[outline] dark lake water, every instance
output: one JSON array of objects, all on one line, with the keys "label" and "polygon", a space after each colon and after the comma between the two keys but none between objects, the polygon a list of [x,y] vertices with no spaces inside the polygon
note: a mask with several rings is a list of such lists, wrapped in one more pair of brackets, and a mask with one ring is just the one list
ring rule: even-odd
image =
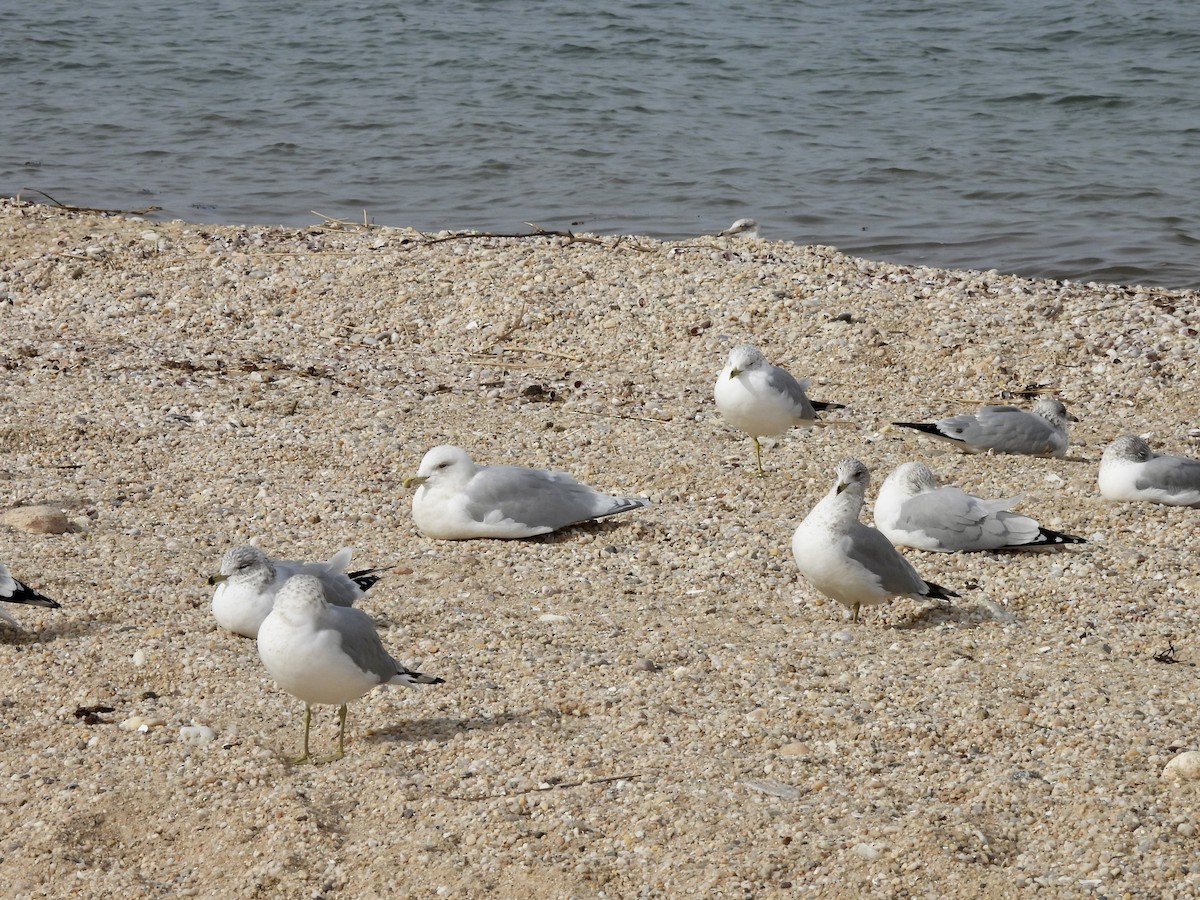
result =
[{"label": "dark lake water", "polygon": [[174,4],[46,2],[2,5],[5,51],[0,56],[0,193],[105,208],[163,207],[157,217],[215,223],[312,224],[328,216],[431,229],[525,230],[525,225],[675,237],[710,233],[745,215],[759,220],[765,237],[826,244],[876,259],[1076,279],[1200,288],[1200,16],[1191,2],[823,0],[819,2],[461,2],[427,4],[256,2]]}]

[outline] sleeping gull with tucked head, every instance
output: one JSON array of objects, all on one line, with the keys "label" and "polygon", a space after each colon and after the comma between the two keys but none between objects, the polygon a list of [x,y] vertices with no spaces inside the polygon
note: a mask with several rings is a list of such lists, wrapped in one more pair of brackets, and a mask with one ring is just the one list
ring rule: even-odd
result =
[{"label": "sleeping gull with tucked head", "polygon": [[1008,499],[986,500],[953,486],[938,487],[934,473],[928,466],[918,462],[908,462],[895,469],[885,480],[875,501],[874,523],[895,545],[942,552],[1037,549],[1069,543],[1086,543],[1084,539],[1041,527],[1033,518],[1009,511],[1023,498],[1019,495]]},{"label": "sleeping gull with tucked head", "polygon": [[1154,452],[1143,438],[1131,435],[1117,437],[1104,451],[1099,468],[1098,482],[1101,493],[1106,499],[1121,501],[1146,501],[1175,506],[1200,507],[1200,460]]},{"label": "sleeping gull with tucked head", "polygon": [[222,560],[220,574],[209,577],[209,584],[217,586],[212,601],[212,611],[218,623],[227,630],[251,638],[256,637],[261,624],[271,610],[276,594],[287,580],[297,574],[311,575],[319,580],[326,600],[333,605],[349,607],[379,580],[378,569],[368,569],[350,573],[344,572],[352,556],[351,548],[343,548],[328,561],[307,563],[298,561],[269,559],[259,548],[252,545],[241,545],[228,550]]},{"label": "sleeping gull with tucked head", "polygon": [[960,596],[953,591],[924,580],[881,532],[860,522],[859,518],[870,474],[863,462],[848,458],[836,464],[834,484],[826,496],[816,505],[794,532],[792,550],[798,569],[815,589],[849,608],[854,622],[858,621],[861,606],[878,604],[902,595],[945,600]]},{"label": "sleeping gull with tucked head", "polygon": [[[4,564],[0,564],[0,601],[9,603],[57,609],[62,607],[59,603],[33,589],[13,577],[9,569]],[[0,607],[0,618],[18,629],[22,629],[20,622]]]},{"label": "sleeping gull with tucked head", "polygon": [[479,538],[518,539],[544,534],[575,524],[647,506],[649,502],[646,498],[610,496],[595,490],[563,472],[506,465],[477,466],[466,451],[456,446],[445,445],[432,448],[423,457],[417,475],[404,478],[404,486],[417,488],[412,502],[413,519],[418,529],[429,538],[452,540]]},{"label": "sleeping gull with tucked head", "polygon": [[717,236],[738,236],[753,239],[759,238],[759,226],[755,219],[749,218],[740,218],[732,223],[729,227],[717,233]]},{"label": "sleeping gull with tucked head", "polygon": [[917,430],[927,435],[953,443],[961,449],[974,453],[990,450],[1000,453],[1064,457],[1068,446],[1068,422],[1079,420],[1068,413],[1062,402],[1056,397],[1040,396],[1031,411],[1008,405],[985,405],[973,414],[962,414],[943,418],[933,423],[893,422],[893,425]]},{"label": "sleeping gull with tucked head", "polygon": [[332,755],[314,761],[325,762],[343,757],[347,704],[381,684],[409,685],[445,683],[443,679],[408,669],[386,653],[371,617],[359,609],[328,604],[320,579],[310,575],[293,575],[279,590],[272,608],[259,629],[257,643],[260,659],[279,687],[305,703],[303,754],[291,761],[299,763],[312,759],[309,748],[312,705],[339,705],[339,727],[337,749]]},{"label": "sleeping gull with tucked head", "polygon": [[792,427],[809,428],[824,424],[819,418],[818,411],[844,408],[841,404],[810,400],[807,395],[808,381],[795,379],[786,369],[770,364],[755,346],[742,345],[732,348],[714,386],[714,399],[721,414],[734,427],[750,435],[754,446],[759,477],[765,476],[761,458],[760,437],[781,435]]}]

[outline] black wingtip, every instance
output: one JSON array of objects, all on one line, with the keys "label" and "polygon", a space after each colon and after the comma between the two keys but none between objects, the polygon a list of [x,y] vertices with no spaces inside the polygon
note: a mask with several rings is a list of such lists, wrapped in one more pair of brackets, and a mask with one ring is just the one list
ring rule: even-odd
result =
[{"label": "black wingtip", "polygon": [[420,684],[427,685],[441,684],[445,683],[445,679],[410,670],[407,670],[404,674],[408,676],[409,682],[414,685]]},{"label": "black wingtip", "polygon": [[893,426],[908,428],[939,437],[949,437],[939,430],[936,424],[932,423],[892,422]]},{"label": "black wingtip", "polygon": [[645,498],[626,497],[624,498],[617,498],[617,502],[609,509],[592,517],[597,519],[612,516],[632,510],[649,506],[651,501]]},{"label": "black wingtip", "polygon": [[1084,538],[1056,531],[1042,527],[1039,530],[1039,540],[1033,543],[1036,545],[1082,544],[1089,542]]},{"label": "black wingtip", "polygon": [[954,591],[934,583],[926,582],[928,590],[924,595],[929,598],[949,601],[952,598],[961,598],[961,595]]},{"label": "black wingtip", "polygon": [[847,409],[846,405],[837,402],[814,400],[809,400],[815,411],[822,412],[832,410]]},{"label": "black wingtip", "polygon": [[365,593],[367,591],[383,577],[373,573],[384,572],[393,567],[385,566],[347,573],[347,577],[357,584]]},{"label": "black wingtip", "polygon": [[1,599],[15,603],[55,609],[61,608],[61,604],[54,600],[29,587],[18,580],[13,579],[15,589],[12,595]]}]

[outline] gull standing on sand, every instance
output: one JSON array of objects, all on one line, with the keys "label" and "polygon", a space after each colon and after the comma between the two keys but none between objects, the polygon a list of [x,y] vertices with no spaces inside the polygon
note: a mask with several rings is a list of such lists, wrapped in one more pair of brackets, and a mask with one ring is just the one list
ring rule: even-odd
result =
[{"label": "gull standing on sand", "polygon": [[714,387],[714,397],[718,410],[731,425],[751,436],[754,446],[759,477],[766,475],[762,463],[760,437],[781,435],[792,427],[810,428],[821,423],[817,410],[845,408],[841,404],[810,400],[807,395],[808,380],[799,381],[784,369],[769,363],[758,349],[751,345],[740,345],[731,349]]},{"label": "gull standing on sand", "polygon": [[1143,438],[1131,435],[1117,437],[1105,450],[1099,466],[1098,483],[1102,496],[1109,500],[1124,501],[1146,501],[1169,505],[1200,507],[1200,460],[1154,452]]},{"label": "gull standing on sand", "polygon": [[792,550],[798,569],[816,590],[850,608],[853,622],[859,621],[860,606],[878,604],[900,595],[946,600],[960,596],[953,591],[923,580],[912,566],[881,532],[860,522],[859,517],[869,479],[868,468],[857,459],[847,458],[836,464],[834,485],[797,528],[792,538]]},{"label": "gull standing on sand", "polygon": [[934,471],[920,462],[907,462],[895,469],[882,484],[874,505],[874,524],[895,545],[942,552],[1037,549],[1071,543],[1087,543],[1084,539],[1041,527],[1033,518],[1009,511],[1023,498],[1019,495],[1008,499],[987,500],[952,486],[938,487]]},{"label": "gull standing on sand", "polygon": [[430,449],[423,457],[417,475],[404,478],[404,487],[417,487],[412,504],[413,519],[418,529],[429,538],[451,540],[479,538],[518,539],[544,534],[579,523],[647,506],[650,501],[644,498],[611,496],[597,491],[564,472],[505,465],[477,466],[466,451],[456,446],[444,445]]},{"label": "gull standing on sand", "polygon": [[750,239],[757,239],[759,236],[759,225],[753,218],[740,218],[732,223],[729,227],[717,233],[717,237],[724,236],[735,236],[744,237]]},{"label": "gull standing on sand", "polygon": [[914,429],[936,438],[948,441],[969,452],[976,453],[991,450],[1000,453],[1064,457],[1068,444],[1068,422],[1079,421],[1076,417],[1068,414],[1062,402],[1054,396],[1043,396],[1038,398],[1031,412],[1009,405],[983,405],[975,414],[962,414],[944,418],[932,423],[893,422],[897,426]]},{"label": "gull standing on sand", "polygon": [[259,629],[257,644],[260,659],[280,688],[305,703],[303,754],[292,761],[299,763],[312,759],[309,748],[312,705],[340,705],[337,752],[316,762],[331,761],[343,757],[347,705],[381,684],[412,685],[445,683],[443,679],[405,668],[387,653],[369,616],[356,608],[329,605],[319,578],[304,574],[292,576],[279,590],[272,609]]},{"label": "gull standing on sand", "polygon": [[[0,601],[10,603],[57,609],[62,607],[59,603],[33,589],[13,577],[6,565],[0,563]],[[19,629],[23,628],[18,621],[0,607],[0,618]]]},{"label": "gull standing on sand", "polygon": [[212,601],[212,611],[218,623],[227,630],[251,638],[256,637],[263,621],[270,612],[277,593],[287,580],[297,574],[311,575],[319,579],[326,601],[338,606],[349,607],[379,580],[378,569],[368,569],[350,573],[344,573],[353,553],[350,547],[342,548],[329,561],[308,563],[291,560],[272,560],[254,545],[241,545],[228,550],[222,560],[220,574],[209,577],[208,584],[217,586]]}]

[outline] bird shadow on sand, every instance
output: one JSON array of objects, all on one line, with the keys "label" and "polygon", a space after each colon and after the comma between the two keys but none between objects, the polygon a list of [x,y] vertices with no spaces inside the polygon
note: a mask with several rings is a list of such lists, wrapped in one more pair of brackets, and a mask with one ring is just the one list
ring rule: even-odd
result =
[{"label": "bird shadow on sand", "polygon": [[58,639],[82,637],[93,634],[107,625],[115,624],[116,620],[109,617],[66,620],[53,623],[36,629],[24,626],[20,629],[7,624],[0,624],[0,641],[8,643],[25,645],[41,643],[50,643]]},{"label": "bird shadow on sand", "polygon": [[904,617],[897,620],[891,627],[898,631],[913,631],[929,629],[951,624],[966,628],[974,628],[995,620],[984,608],[973,604],[960,604],[954,605],[945,604],[927,605]]},{"label": "bird shadow on sand", "polygon": [[572,543],[578,541],[583,535],[591,535],[597,539],[615,534],[620,531],[629,529],[633,522],[624,522],[617,519],[591,520],[544,534],[524,539],[525,542],[536,544],[552,544]]},{"label": "bird shadow on sand", "polygon": [[398,723],[374,730],[361,739],[373,741],[410,742],[430,739],[445,742],[462,733],[468,732],[489,731],[515,724],[527,725],[534,717],[533,712],[505,712],[494,716],[481,716],[469,718],[445,717],[412,720]]}]

